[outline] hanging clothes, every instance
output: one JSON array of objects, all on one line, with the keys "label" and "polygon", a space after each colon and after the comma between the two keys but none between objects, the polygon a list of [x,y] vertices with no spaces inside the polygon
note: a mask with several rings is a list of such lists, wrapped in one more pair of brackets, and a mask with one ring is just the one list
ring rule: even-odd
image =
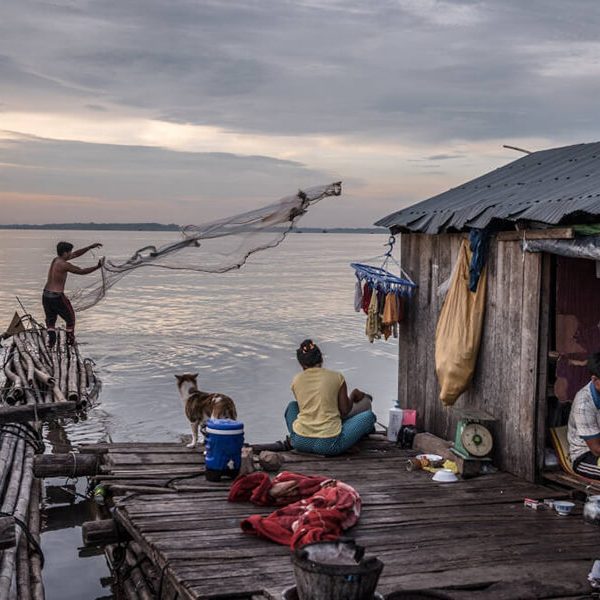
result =
[{"label": "hanging clothes", "polygon": [[362,309],[365,314],[368,314],[372,293],[372,289],[368,283],[365,283],[363,288],[362,299]]},{"label": "hanging clothes", "polygon": [[[398,322],[404,318],[404,301],[402,297],[411,297],[414,293],[416,285],[394,257],[392,252],[396,238],[392,235],[387,241],[388,251],[379,258],[383,258],[383,263],[379,266],[362,263],[351,263],[350,266],[354,269],[356,278],[365,284],[361,291],[359,284],[355,284],[354,306],[357,313],[360,307],[367,315],[365,331],[370,343],[383,336],[386,340],[391,336],[398,337]],[[398,270],[397,274],[387,270],[388,263],[395,264]]]},{"label": "hanging clothes", "polygon": [[478,284],[481,273],[486,263],[491,235],[491,230],[487,229],[472,229],[469,236],[470,249],[472,254],[469,272],[469,289],[473,292],[477,291]]},{"label": "hanging clothes", "polygon": [[402,296],[398,295],[397,297],[398,307],[398,317],[397,322],[400,323],[404,321],[406,312],[406,305],[405,300]]},{"label": "hanging clothes", "polygon": [[435,358],[436,372],[440,386],[440,400],[446,405],[453,405],[457,399],[469,386],[475,370],[483,326],[485,308],[487,267],[483,265],[476,292],[471,292],[469,288],[471,252],[465,239],[460,246],[457,267],[454,272],[450,286],[439,316],[435,340]]},{"label": "hanging clothes", "polygon": [[354,304],[354,308],[355,312],[360,312],[362,308],[362,302],[363,296],[361,282],[357,277],[355,285]]},{"label": "hanging clothes", "polygon": [[380,331],[380,323],[378,301],[378,295],[376,292],[371,294],[370,302],[368,308],[365,332],[371,344],[376,339],[380,339],[381,336]]},{"label": "hanging clothes", "polygon": [[391,325],[399,321],[399,315],[398,296],[393,292],[386,294],[383,314],[382,321],[384,325]]}]

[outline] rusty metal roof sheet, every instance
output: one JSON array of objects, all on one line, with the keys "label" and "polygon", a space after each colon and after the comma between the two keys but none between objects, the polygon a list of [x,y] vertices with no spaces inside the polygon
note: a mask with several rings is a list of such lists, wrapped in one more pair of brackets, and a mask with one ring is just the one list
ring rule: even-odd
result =
[{"label": "rusty metal roof sheet", "polygon": [[483,228],[493,221],[528,221],[552,226],[568,222],[588,222],[600,216],[600,142],[596,142],[551,149],[535,152],[450,190],[384,217],[374,224],[398,231],[419,232],[431,234],[475,228]]}]

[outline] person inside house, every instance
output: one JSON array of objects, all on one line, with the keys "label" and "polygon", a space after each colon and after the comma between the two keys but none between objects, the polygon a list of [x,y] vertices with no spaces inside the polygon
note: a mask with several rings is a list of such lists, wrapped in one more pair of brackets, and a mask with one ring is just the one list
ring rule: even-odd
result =
[{"label": "person inside house", "polygon": [[312,340],[308,339],[302,342],[295,353],[303,371],[294,376],[291,387],[295,400],[289,403],[285,413],[285,418],[290,435],[291,446],[299,451],[333,456],[343,453],[372,431],[377,418],[371,409],[371,396],[357,389],[348,394],[346,382],[342,374],[323,367],[323,357],[320,349]]},{"label": "person inside house", "polygon": [[67,344],[74,344],[75,313],[71,304],[64,291],[68,273],[83,275],[91,273],[101,268],[103,263],[102,259],[94,266],[86,268],[81,268],[68,261],[81,256],[92,249],[102,247],[99,242],[74,251],[72,243],[62,241],[57,244],[57,255],[52,261],[49,268],[47,279],[42,296],[42,302],[45,314],[46,325],[48,332],[48,344],[51,349],[56,343],[56,323],[58,315],[66,322]]},{"label": "person inside house", "polygon": [[568,438],[570,459],[574,470],[579,474],[589,478],[600,479],[600,352],[590,355],[587,365],[591,375],[591,380],[576,395],[572,405],[568,425]]}]

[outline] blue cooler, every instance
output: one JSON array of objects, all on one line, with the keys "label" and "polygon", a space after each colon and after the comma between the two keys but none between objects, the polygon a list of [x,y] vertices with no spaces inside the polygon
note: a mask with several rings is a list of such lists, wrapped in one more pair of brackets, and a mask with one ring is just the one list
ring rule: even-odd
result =
[{"label": "blue cooler", "polygon": [[234,478],[238,475],[241,463],[241,452],[244,440],[244,434],[243,423],[228,419],[208,419],[204,430],[206,438],[205,447],[205,476],[208,481],[220,481],[222,476]]}]

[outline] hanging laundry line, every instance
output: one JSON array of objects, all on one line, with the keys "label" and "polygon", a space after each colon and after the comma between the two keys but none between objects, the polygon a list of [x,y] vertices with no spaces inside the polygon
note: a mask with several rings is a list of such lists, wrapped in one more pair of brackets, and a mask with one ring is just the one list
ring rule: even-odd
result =
[{"label": "hanging laundry line", "polygon": [[[349,265],[355,270],[355,275],[359,281],[367,283],[372,288],[385,293],[394,292],[403,296],[409,297],[413,295],[416,285],[404,270],[399,262],[393,257],[393,249],[395,242],[395,236],[390,236],[387,243],[388,249],[386,253],[377,258],[384,258],[380,267],[359,262],[354,262]],[[385,269],[390,262],[396,266],[399,272],[399,276]]]},{"label": "hanging laundry line", "polygon": [[[398,338],[398,324],[404,320],[405,314],[405,301],[412,296],[416,285],[393,256],[394,236],[390,236],[387,243],[388,249],[386,253],[372,260],[384,258],[380,266],[376,266],[365,263],[351,263],[351,267],[355,270],[356,280],[354,300],[354,308],[356,312],[363,311],[367,316],[365,333],[371,343],[376,339],[393,337]],[[390,262],[396,266],[399,276],[391,272],[386,268]]]}]

